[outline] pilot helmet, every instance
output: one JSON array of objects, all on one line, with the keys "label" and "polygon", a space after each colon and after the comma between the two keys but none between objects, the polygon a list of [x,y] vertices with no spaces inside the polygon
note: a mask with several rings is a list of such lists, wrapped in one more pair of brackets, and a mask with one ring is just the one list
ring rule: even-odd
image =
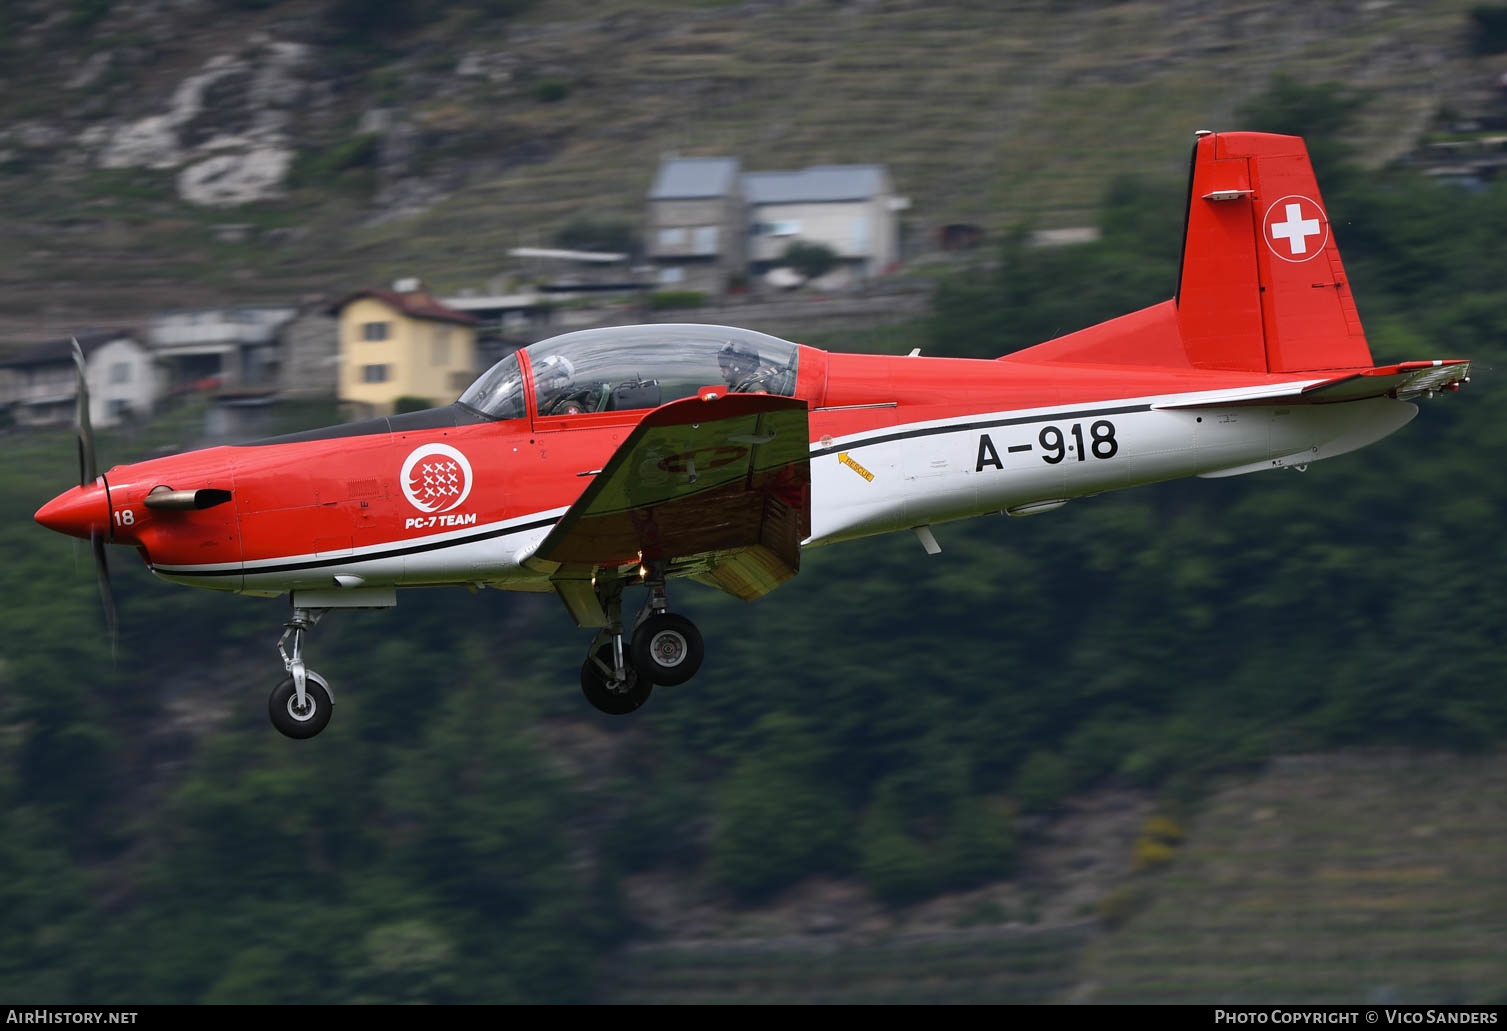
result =
[{"label": "pilot helmet", "polygon": [[547,355],[535,366],[536,380],[541,389],[545,391],[554,391],[569,385],[573,381],[574,371],[573,365],[564,355]]},{"label": "pilot helmet", "polygon": [[731,342],[718,352],[718,363],[723,375],[731,380],[735,377],[740,378],[750,375],[758,369],[761,363],[758,353],[748,346]]}]

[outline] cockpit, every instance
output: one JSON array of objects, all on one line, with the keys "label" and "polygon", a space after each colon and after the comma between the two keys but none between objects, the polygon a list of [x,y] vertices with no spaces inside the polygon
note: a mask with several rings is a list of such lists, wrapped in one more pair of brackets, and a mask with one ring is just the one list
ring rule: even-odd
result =
[{"label": "cockpit", "polygon": [[[798,346],[767,334],[729,327],[694,325],[643,325],[578,331],[541,341],[525,348],[532,377],[537,415],[546,417],[655,408],[675,399],[693,396],[708,386],[720,386],[729,391],[793,396],[796,390]],[[527,414],[523,364],[515,353],[501,360],[466,390],[459,403],[495,419],[521,418]]]}]

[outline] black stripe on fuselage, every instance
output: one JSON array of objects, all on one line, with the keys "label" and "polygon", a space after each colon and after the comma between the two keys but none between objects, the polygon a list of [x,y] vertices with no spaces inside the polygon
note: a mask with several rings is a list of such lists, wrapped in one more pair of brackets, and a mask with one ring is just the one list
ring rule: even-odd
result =
[{"label": "black stripe on fuselage", "polygon": [[[812,450],[811,457],[904,439],[1016,425],[1151,411],[1152,406],[1148,403],[1105,408],[1085,409],[894,431]],[[559,518],[550,518],[459,538],[363,555],[314,560],[263,567],[220,570],[161,570],[164,576],[227,576],[290,572],[304,569],[343,565],[413,554],[481,541],[554,524]],[[434,410],[334,427],[327,430],[267,439],[256,443],[289,443],[301,440],[325,439],[386,431],[382,428],[356,430],[355,427],[406,420],[411,416],[426,416],[449,409]],[[469,422],[491,421],[460,405],[451,405],[470,416]],[[437,428],[458,423],[435,422],[422,427],[407,422],[401,429]]]},{"label": "black stripe on fuselage", "polygon": [[1012,417],[889,432],[814,449],[811,453],[813,457],[840,451],[850,451],[859,448],[898,440],[1024,424],[1088,418],[1151,411],[1152,405],[1148,403],[1107,408],[1085,409],[1017,417]]},{"label": "black stripe on fuselage", "polygon": [[208,577],[254,575],[297,571],[306,569],[345,565],[421,553],[478,542],[552,525],[559,520],[555,517],[483,532],[464,537],[409,546],[381,552],[334,557],[250,568],[241,568],[216,570],[180,569],[154,569],[162,575],[178,577]]},{"label": "black stripe on fuselage", "polygon": [[378,434],[452,428],[498,421],[458,402],[444,407],[380,417],[250,441],[232,446],[247,447],[287,444]]}]

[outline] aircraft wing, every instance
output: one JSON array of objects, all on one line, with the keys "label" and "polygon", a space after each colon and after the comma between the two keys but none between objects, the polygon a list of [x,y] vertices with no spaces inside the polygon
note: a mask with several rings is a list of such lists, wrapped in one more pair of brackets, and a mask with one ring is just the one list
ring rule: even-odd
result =
[{"label": "aircraft wing", "polygon": [[1161,410],[1227,407],[1233,405],[1288,403],[1331,403],[1386,396],[1402,400],[1443,390],[1458,390],[1462,382],[1468,379],[1470,364],[1468,360],[1435,360],[1407,362],[1364,370],[1335,378],[1263,388],[1241,388],[1191,402],[1180,402],[1152,405]]},{"label": "aircraft wing", "polygon": [[568,594],[561,581],[587,579],[598,567],[618,567],[653,560],[750,601],[793,577],[799,568],[799,542],[810,533],[809,443],[807,404],[800,399],[758,394],[728,394],[718,397],[681,399],[657,408],[643,418],[525,563],[531,568],[552,573],[563,598]]}]

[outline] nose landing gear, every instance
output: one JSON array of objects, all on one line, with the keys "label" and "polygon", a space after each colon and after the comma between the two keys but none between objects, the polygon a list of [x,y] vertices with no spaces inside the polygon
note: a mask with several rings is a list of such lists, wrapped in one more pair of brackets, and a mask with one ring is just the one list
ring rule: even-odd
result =
[{"label": "nose landing gear", "polygon": [[625,652],[621,633],[611,634],[607,631],[601,631],[593,642],[581,673],[582,690],[588,701],[598,710],[609,715],[625,715],[634,711],[644,703],[652,692],[653,682],[639,673]]},{"label": "nose landing gear", "polygon": [[[275,728],[284,735],[297,740],[315,736],[325,728],[332,715],[333,697],[327,681],[320,674],[305,668],[302,655],[303,637],[329,610],[295,608],[277,645],[288,677],[273,690],[268,702],[269,716]],[[292,642],[292,655],[284,647],[291,636]]]},{"label": "nose landing gear", "polygon": [[699,669],[704,657],[704,643],[700,633],[688,618],[668,612],[663,578],[649,581],[650,593],[635,620],[631,635],[625,639],[621,617],[621,584],[615,586],[603,600],[610,624],[593,638],[582,672],[582,691],[596,709],[610,715],[625,715],[636,710],[648,699],[654,684],[670,686],[686,683]]}]

